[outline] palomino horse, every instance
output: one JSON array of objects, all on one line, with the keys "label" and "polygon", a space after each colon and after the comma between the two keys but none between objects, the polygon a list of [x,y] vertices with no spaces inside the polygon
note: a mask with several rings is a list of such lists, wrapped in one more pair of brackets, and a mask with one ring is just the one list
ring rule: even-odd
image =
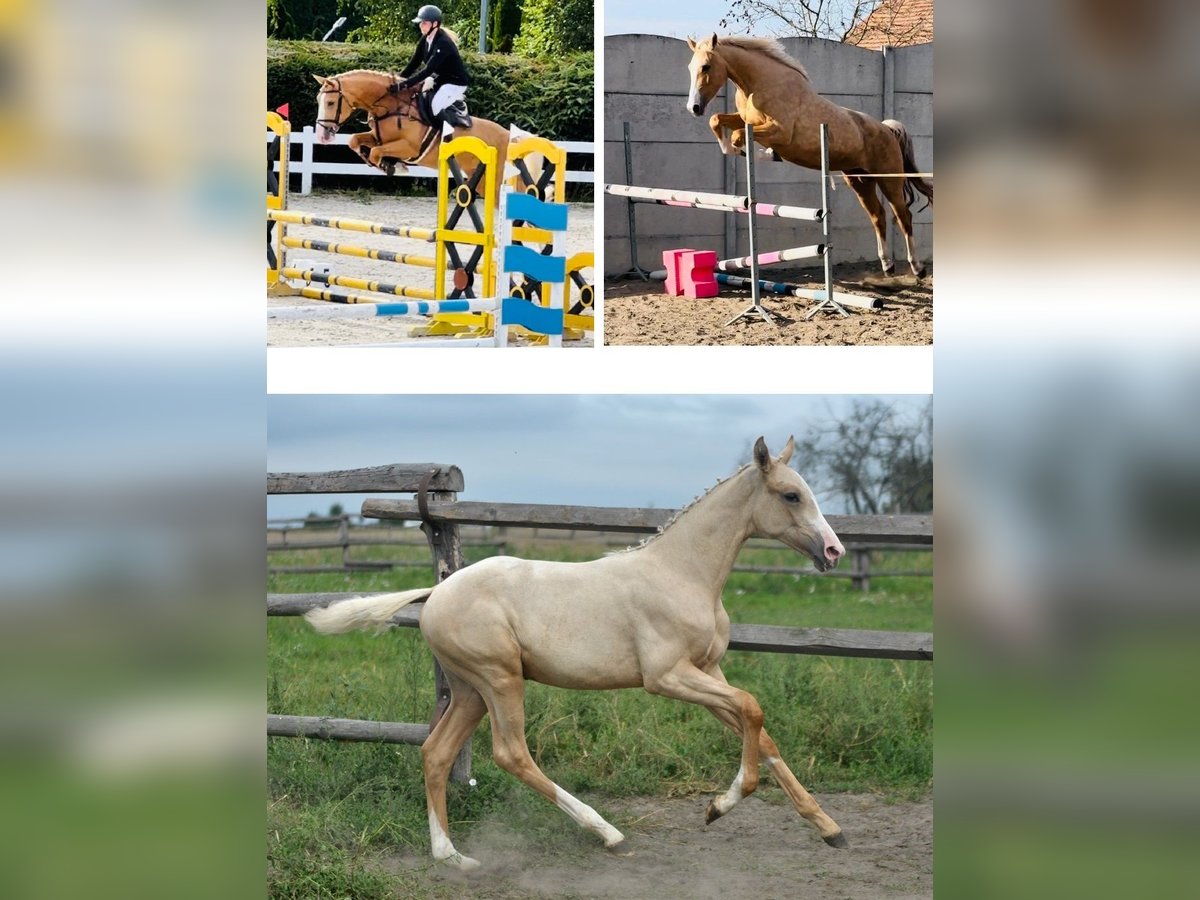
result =
[{"label": "palomino horse", "polygon": [[[927,271],[915,252],[910,207],[915,200],[914,189],[933,203],[933,185],[921,177],[860,177],[868,175],[899,175],[919,172],[915,162],[911,139],[902,123],[894,120],[879,122],[862,113],[841,107],[820,96],[813,88],[803,66],[787,55],[777,40],[746,37],[719,37],[698,42],[687,38],[693,56],[689,64],[691,86],[686,109],[698,117],[728,80],[734,82],[736,113],[711,115],[709,124],[724,153],[731,155],[744,152],[744,125],[753,125],[755,141],[768,150],[772,159],[782,159],[807,168],[821,169],[819,125],[828,124],[830,169],[839,170],[869,216],[877,236],[879,258],[885,275],[894,274],[894,265],[886,243],[885,212],[876,190],[882,190],[904,235],[912,273],[922,279]],[[732,140],[725,138],[725,128],[733,131]]]},{"label": "palomino horse", "polygon": [[[420,116],[416,99],[419,85],[396,92],[397,78],[390,74],[369,70],[353,70],[330,78],[314,75],[314,79],[321,85],[317,95],[317,135],[320,143],[328,143],[357,109],[367,111],[369,131],[352,135],[349,144],[351,149],[371,165],[391,173],[396,160],[402,165],[421,165],[436,169],[442,131],[426,123]],[[474,136],[497,149],[498,171],[503,172],[511,136],[509,130],[490,120],[472,116],[470,128],[454,127],[455,137]],[[468,175],[474,170],[474,165],[463,165]]]},{"label": "palomino horse", "polygon": [[824,518],[807,483],[787,465],[795,446],[791,438],[778,458],[772,458],[761,436],[754,445],[752,461],[687,507],[658,534],[629,550],[584,563],[545,562],[495,556],[460,570],[435,587],[340,602],[305,616],[318,631],[330,633],[387,626],[394,613],[414,601],[427,600],[420,619],[421,632],[445,671],[452,691],[451,703],[422,747],[433,857],[469,870],[479,864],[455,850],[448,833],[446,786],[453,760],[485,713],[491,715],[494,761],[560,808],[579,825],[597,834],[612,849],[625,837],[591,808],[548,779],[532,760],[524,734],[524,679],[559,687],[586,690],[642,687],[649,692],[699,704],[742,737],[741,765],[729,790],[709,802],[706,819],[712,822],[757,788],[761,760],[777,779],[797,809],[833,847],[847,846],[843,833],[789,770],[763,726],[763,712],[753,696],[728,684],[719,665],[729,643],[730,622],[720,596],[740,548],[751,535],[771,537],[810,557],[820,572],[835,568],[845,549]]}]

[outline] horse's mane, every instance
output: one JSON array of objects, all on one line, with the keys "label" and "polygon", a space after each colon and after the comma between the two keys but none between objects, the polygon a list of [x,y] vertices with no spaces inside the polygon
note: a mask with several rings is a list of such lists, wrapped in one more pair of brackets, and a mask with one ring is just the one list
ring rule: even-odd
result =
[{"label": "horse's mane", "polygon": [[719,38],[718,47],[728,45],[749,51],[763,54],[786,66],[800,73],[806,80],[810,80],[807,71],[803,65],[788,55],[778,40],[771,38],[764,38],[745,36],[730,36]]},{"label": "horse's mane", "polygon": [[703,493],[696,497],[686,505],[677,511],[673,517],[657,529],[655,533],[648,536],[637,544],[608,555],[631,552],[646,546],[658,538],[685,514],[715,490],[733,479],[751,467],[754,463],[747,463],[730,475],[722,479],[719,479]]},{"label": "horse's mane", "polygon": [[338,78],[342,78],[355,75],[370,75],[381,76],[387,78],[391,77],[390,73],[369,69],[362,69],[360,68],[343,72],[331,77]]}]

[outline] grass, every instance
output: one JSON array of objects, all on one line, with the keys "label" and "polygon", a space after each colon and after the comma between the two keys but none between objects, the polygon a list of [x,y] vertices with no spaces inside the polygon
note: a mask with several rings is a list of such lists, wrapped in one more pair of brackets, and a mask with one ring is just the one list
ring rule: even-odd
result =
[{"label": "grass", "polygon": [[[391,897],[403,875],[386,874],[384,860],[397,854],[427,854],[428,834],[419,752],[413,747],[274,738],[268,745],[270,881],[272,897]],[[723,666],[730,682],[754,693],[766,713],[766,725],[800,781],[817,794],[838,791],[872,792],[899,799],[925,794],[932,780],[932,665],[925,662],[830,658],[730,651]],[[549,777],[571,792],[599,798],[710,793],[725,789],[736,770],[740,743],[703,709],[636,691],[570,692],[528,684],[526,734],[532,754]],[[274,713],[415,722],[428,721],[432,705],[432,660],[416,629],[396,629],[384,635],[317,636],[299,618],[272,618],[268,626],[268,710]],[[932,631],[931,578],[872,578],[870,593],[859,592],[848,579],[733,573],[724,600],[734,622],[912,631]],[[449,801],[452,833],[460,835],[498,809],[548,840],[578,840],[559,813],[494,765],[490,757],[490,732],[486,718],[473,737],[473,771],[478,786],[452,785]],[[429,584],[428,568],[365,573],[271,575],[268,591],[284,593],[397,590]],[[340,550],[272,554],[272,566],[340,562]],[[795,554],[782,550],[754,550],[741,561],[764,565],[797,565]],[[929,559],[909,554],[880,562],[880,568],[930,568]],[[553,558],[592,558],[585,550],[563,546]],[[399,547],[388,547],[380,558],[401,558]],[[369,558],[373,548],[355,548],[355,558]]]}]

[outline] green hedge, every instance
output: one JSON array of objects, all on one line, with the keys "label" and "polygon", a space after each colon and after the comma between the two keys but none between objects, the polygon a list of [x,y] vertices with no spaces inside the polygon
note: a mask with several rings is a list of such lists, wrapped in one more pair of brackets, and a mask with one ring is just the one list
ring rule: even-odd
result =
[{"label": "green hedge", "polygon": [[[467,97],[471,113],[506,125],[515,124],[548,139],[590,141],[593,137],[594,60],[592,53],[573,54],[551,59],[533,60],[503,55],[485,55],[463,51],[463,57],[473,81]],[[329,76],[357,68],[398,71],[410,60],[414,45],[394,44],[323,44],[319,42],[268,41],[267,62],[267,97],[269,110],[288,102],[291,122],[296,129],[315,123],[317,86],[311,76],[317,74]]]}]

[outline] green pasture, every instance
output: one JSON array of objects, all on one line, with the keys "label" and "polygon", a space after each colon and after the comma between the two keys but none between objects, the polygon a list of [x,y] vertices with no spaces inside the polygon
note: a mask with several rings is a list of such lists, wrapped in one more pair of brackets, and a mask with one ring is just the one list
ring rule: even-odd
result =
[{"label": "green pasture", "polygon": [[[384,858],[427,854],[428,834],[419,752],[415,747],[271,738],[268,749],[269,806],[268,811],[269,884],[274,897],[393,896],[404,876],[385,873]],[[899,799],[925,794],[932,784],[933,667],[927,662],[832,658],[730,651],[723,666],[729,680],[759,698],[769,729],[799,780],[817,794],[842,791],[873,792]],[[532,755],[550,778],[605,812],[604,798],[644,795],[705,795],[725,790],[737,769],[740,743],[705,710],[636,691],[568,692],[530,683],[527,694],[527,736]],[[432,660],[417,629],[395,629],[385,634],[316,635],[297,617],[269,619],[267,707],[271,713],[412,722],[428,722],[433,702]],[[725,605],[734,622],[905,631],[932,631],[932,579],[924,577],[873,577],[867,594],[841,578],[733,573],[725,590]],[[477,786],[452,785],[449,800],[452,832],[461,846],[475,823],[498,811],[538,840],[585,852],[595,840],[492,763],[487,719],[474,734],[473,772]],[[397,590],[429,584],[427,567],[367,573],[281,574],[269,577],[269,593]],[[339,563],[340,550],[271,553],[272,567]],[[800,566],[799,556],[783,548],[743,551],[742,564]],[[876,561],[878,570],[931,570],[931,554],[905,553]],[[354,558],[429,559],[417,549],[354,548]],[[595,549],[559,546],[544,558],[592,558]],[[787,801],[767,779],[759,794],[770,801]],[[488,551],[466,548],[468,561]]]}]

